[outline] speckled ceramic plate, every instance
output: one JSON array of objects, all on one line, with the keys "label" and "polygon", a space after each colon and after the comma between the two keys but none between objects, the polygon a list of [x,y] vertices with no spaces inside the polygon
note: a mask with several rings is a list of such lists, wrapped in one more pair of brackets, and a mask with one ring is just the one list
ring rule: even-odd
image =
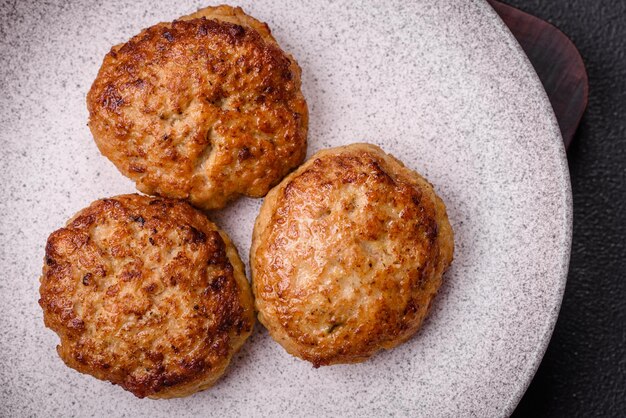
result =
[{"label": "speckled ceramic plate", "polygon": [[[54,351],[58,338],[43,326],[38,300],[38,281],[46,236],[94,199],[136,190],[98,151],[88,131],[85,95],[108,48],[156,22],[171,20],[205,5],[199,2],[158,2],[134,0],[116,4],[112,2],[5,2],[0,9],[1,81],[0,113],[2,145],[1,253],[0,304],[0,416],[79,416],[333,416],[400,415],[423,416],[498,416],[512,412],[539,364],[557,317],[566,277],[571,236],[571,200],[567,165],[557,124],[540,82],[512,36],[485,2],[467,0],[358,3],[271,1],[243,1],[244,10],[268,23],[282,46],[296,56],[303,70],[303,88],[310,107],[309,155],[322,148],[359,141],[374,142],[429,178],[445,201],[456,235],[456,258],[423,330],[409,342],[361,364],[313,369],[310,364],[291,357],[259,326],[226,375],[213,389],[188,398],[165,401],[139,400],[123,390],[66,368]],[[242,199],[212,217],[231,234],[245,259],[248,255],[252,228],[261,200]]]}]

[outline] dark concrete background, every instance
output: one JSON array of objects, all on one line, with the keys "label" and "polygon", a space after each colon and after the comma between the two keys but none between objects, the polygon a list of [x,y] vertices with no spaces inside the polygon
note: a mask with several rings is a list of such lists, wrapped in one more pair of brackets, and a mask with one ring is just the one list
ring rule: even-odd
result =
[{"label": "dark concrete background", "polygon": [[566,0],[505,0],[509,4],[546,20],[558,27],[570,37],[581,53],[586,65],[590,86],[588,109],[568,153],[573,192],[574,212],[574,232],[569,276],[560,315],[550,344],[537,374],[513,416],[518,417],[626,417],[626,1]]}]

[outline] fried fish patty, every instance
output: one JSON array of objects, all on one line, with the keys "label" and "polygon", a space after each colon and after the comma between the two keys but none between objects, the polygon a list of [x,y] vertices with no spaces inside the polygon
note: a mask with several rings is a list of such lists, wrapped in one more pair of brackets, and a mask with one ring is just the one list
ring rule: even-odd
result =
[{"label": "fried fish patty", "polygon": [[135,181],[138,189],[144,193],[187,199],[195,206],[205,209],[220,208],[238,195],[260,197],[305,159],[307,143],[308,112],[305,100],[301,92],[300,69],[294,58],[280,49],[267,25],[245,14],[241,8],[209,7],[170,23],[160,23],[144,30],[125,44],[115,46],[105,57],[100,70],[87,96],[90,128],[98,148],[125,175]]},{"label": "fried fish patty", "polygon": [[363,361],[382,348],[390,349],[405,341],[418,331],[453,257],[453,235],[444,204],[424,178],[375,146],[366,143],[320,151],[268,193],[255,224],[251,254],[253,289],[259,319],[273,336],[289,353],[311,362],[316,366]]},{"label": "fried fish patty", "polygon": [[202,214],[183,201],[134,195],[123,195],[96,201],[73,217],[66,226],[52,233],[47,241],[39,301],[43,310],[45,324],[59,335],[58,354],[69,367],[119,385],[139,397],[166,398],[186,396],[209,387],[223,374],[233,355],[250,335],[254,322],[253,300],[242,262],[228,236]]}]

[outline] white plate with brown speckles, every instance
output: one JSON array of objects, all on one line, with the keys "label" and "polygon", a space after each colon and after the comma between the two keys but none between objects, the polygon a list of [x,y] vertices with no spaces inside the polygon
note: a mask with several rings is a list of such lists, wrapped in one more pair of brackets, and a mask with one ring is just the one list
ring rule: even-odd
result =
[{"label": "white plate with brown speckles", "polygon": [[[374,142],[429,178],[446,203],[456,237],[456,257],[422,332],[401,347],[379,354],[363,364],[319,368],[289,356],[259,325],[222,380],[214,388],[187,398],[164,401],[141,400],[117,387],[66,368],[54,351],[58,338],[43,326],[38,300],[38,279],[47,235],[78,210],[97,198],[134,191],[134,187],[98,151],[86,126],[85,95],[107,50],[155,22],[171,20],[207,4],[200,2],[154,2],[135,0],[120,2],[15,2],[1,6],[0,71],[3,93],[0,99],[2,151],[0,217],[1,250],[0,307],[0,416],[370,416],[386,414],[402,416],[502,416],[512,412],[536,370],[552,333],[565,285],[571,238],[571,195],[566,158],[555,118],[538,78],[509,31],[484,1],[393,1],[361,3],[270,1],[242,1],[243,10],[268,23],[283,49],[292,52],[302,66],[303,90],[310,108],[309,155],[322,148],[359,141]],[[261,200],[241,199],[212,217],[231,235],[246,260],[252,228]]]}]

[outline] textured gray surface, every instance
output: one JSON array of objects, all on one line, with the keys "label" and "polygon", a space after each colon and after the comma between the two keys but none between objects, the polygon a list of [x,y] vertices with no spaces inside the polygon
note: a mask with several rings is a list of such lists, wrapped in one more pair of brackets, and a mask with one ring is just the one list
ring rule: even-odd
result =
[{"label": "textured gray surface", "polygon": [[551,342],[537,374],[516,412],[515,417],[626,417],[626,256],[626,112],[626,2],[598,2],[583,0],[514,0],[512,4],[551,22],[569,35],[583,56],[589,77],[590,88],[589,107],[568,154],[572,182],[574,209],[574,232],[569,276],[561,310]]},{"label": "textured gray surface", "polygon": [[[215,388],[185,399],[166,401],[138,400],[122,390],[66,368],[54,352],[57,336],[43,327],[37,292],[45,238],[70,216],[96,198],[132,191],[133,187],[98,152],[87,129],[84,97],[108,48],[153,23],[186,14],[201,6],[200,2],[153,6],[147,2],[105,3],[49,3],[30,6],[25,2],[3,4],[0,10],[3,95],[0,100],[2,150],[0,215],[2,244],[0,260],[6,271],[0,281],[0,301],[5,313],[0,318],[0,414],[53,416],[316,415],[354,416],[385,413],[422,416],[501,415],[512,412],[540,360],[554,325],[565,281],[570,244],[571,206],[567,167],[558,129],[539,82],[512,38],[485,3],[452,0],[443,2],[388,2],[347,5],[259,1],[243,3],[244,9],[269,24],[282,46],[296,56],[303,70],[303,86],[311,111],[309,154],[324,147],[358,141],[375,142],[427,176],[447,203],[457,242],[456,258],[423,331],[408,343],[359,365],[315,369],[289,356],[259,327],[226,376]],[[261,201],[245,199],[212,216],[232,235],[243,256],[247,258],[252,222]]]}]

